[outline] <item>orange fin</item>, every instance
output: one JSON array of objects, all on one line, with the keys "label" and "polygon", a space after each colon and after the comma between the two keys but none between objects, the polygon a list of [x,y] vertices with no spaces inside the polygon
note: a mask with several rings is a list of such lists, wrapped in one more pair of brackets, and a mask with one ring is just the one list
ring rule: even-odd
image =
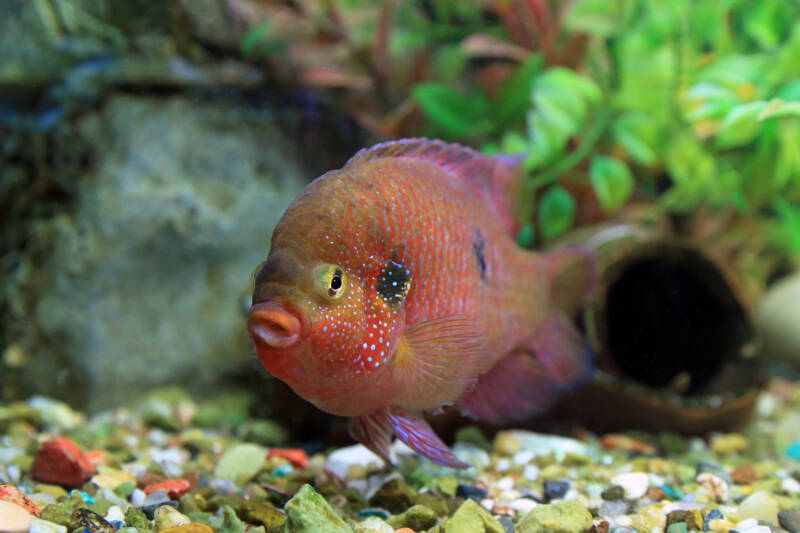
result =
[{"label": "orange fin", "polygon": [[542,255],[548,275],[551,280],[551,306],[564,312],[569,316],[573,316],[589,297],[596,286],[597,280],[597,256],[592,250],[581,246],[573,245]]},{"label": "orange fin", "polygon": [[347,162],[344,168],[352,167],[381,158],[402,158],[426,161],[448,172],[482,197],[504,224],[509,235],[516,235],[518,228],[515,218],[517,194],[522,182],[523,173],[521,164],[523,157],[482,154],[462,145],[424,138],[411,138],[381,143],[359,151]]},{"label": "orange fin", "polygon": [[549,409],[560,395],[583,383],[589,376],[591,368],[591,358],[589,350],[572,324],[560,313],[555,313],[546,320],[531,343],[529,351],[514,352],[504,357],[486,373],[480,376],[474,389],[463,396],[460,401],[460,409],[467,415],[496,424],[522,419]]},{"label": "orange fin", "polygon": [[456,316],[446,316],[414,325],[405,331],[392,362],[392,375],[399,394],[397,403],[411,409],[425,410],[456,401],[474,382],[476,377],[485,370],[489,359],[488,340],[473,321]]}]

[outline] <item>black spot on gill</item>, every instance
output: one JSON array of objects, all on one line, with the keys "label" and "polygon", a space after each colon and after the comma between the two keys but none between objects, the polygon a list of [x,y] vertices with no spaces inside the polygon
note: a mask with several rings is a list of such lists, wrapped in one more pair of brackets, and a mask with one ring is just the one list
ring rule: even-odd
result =
[{"label": "black spot on gill", "polygon": [[478,272],[482,281],[485,281],[486,277],[486,268],[487,270],[485,255],[485,248],[486,244],[482,234],[478,228],[474,228],[474,234],[472,244],[472,248],[475,255]]},{"label": "black spot on gill", "polygon": [[401,264],[394,261],[389,261],[383,269],[376,282],[376,290],[383,300],[387,302],[390,306],[395,307],[401,303],[410,289],[410,272]]}]

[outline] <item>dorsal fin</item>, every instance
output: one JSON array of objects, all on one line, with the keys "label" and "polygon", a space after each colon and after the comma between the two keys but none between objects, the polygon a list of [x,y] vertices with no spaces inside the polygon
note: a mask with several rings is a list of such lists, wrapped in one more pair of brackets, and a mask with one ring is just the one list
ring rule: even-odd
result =
[{"label": "dorsal fin", "polygon": [[426,161],[446,171],[482,197],[491,206],[511,235],[515,235],[518,229],[515,217],[515,203],[522,176],[521,157],[507,156],[497,156],[482,154],[470,148],[459,144],[424,138],[410,138],[385,142],[360,150],[346,163],[344,168],[351,168],[369,161],[384,158],[400,158]]}]

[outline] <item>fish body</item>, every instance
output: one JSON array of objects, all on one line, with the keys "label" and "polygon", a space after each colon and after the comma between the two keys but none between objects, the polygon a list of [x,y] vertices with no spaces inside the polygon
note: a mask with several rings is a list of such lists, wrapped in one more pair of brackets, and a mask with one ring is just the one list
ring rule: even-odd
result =
[{"label": "fish body", "polygon": [[393,434],[437,463],[455,467],[463,466],[427,425],[421,413],[454,403],[471,416],[496,423],[526,416],[547,408],[557,396],[586,377],[591,362],[583,342],[566,317],[591,284],[592,256],[581,249],[565,249],[545,256],[523,250],[515,244],[513,208],[520,175],[516,160],[479,154],[463,146],[422,139],[410,139],[377,145],[359,152],[341,169],[323,175],[310,184],[289,207],[274,230],[269,257],[257,273],[248,327],[259,358],[270,373],[288,383],[299,395],[329,413],[351,417],[350,434],[385,459],[392,459],[389,447]]}]

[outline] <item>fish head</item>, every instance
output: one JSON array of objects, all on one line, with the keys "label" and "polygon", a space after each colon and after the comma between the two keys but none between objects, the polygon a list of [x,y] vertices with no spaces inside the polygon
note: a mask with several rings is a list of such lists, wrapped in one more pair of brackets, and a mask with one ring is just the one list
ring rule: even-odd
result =
[{"label": "fish head", "polygon": [[333,216],[330,209],[311,210],[308,204],[313,198],[306,197],[302,211],[289,209],[275,230],[269,255],[257,272],[247,327],[261,363],[274,376],[284,381],[300,396],[326,411],[351,417],[361,409],[372,409],[360,391],[371,390],[371,397],[379,401],[384,394],[378,377],[391,362],[391,355],[399,341],[404,315],[397,305],[388,303],[375,290],[387,260],[367,241],[356,236],[370,234],[369,228],[358,226],[358,216]]}]

